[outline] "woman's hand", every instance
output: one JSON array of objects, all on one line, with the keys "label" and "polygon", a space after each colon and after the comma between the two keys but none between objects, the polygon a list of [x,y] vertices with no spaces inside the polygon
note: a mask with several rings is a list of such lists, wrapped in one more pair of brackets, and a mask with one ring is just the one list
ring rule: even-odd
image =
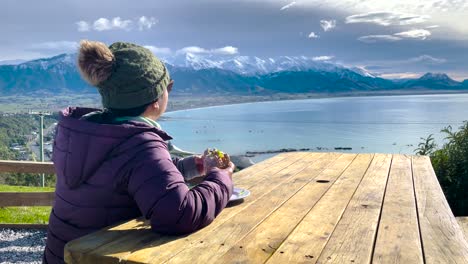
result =
[{"label": "woman's hand", "polygon": [[[215,149],[206,149],[202,157],[203,161],[203,165],[204,171],[205,173],[211,169],[212,168],[217,168],[230,170],[234,171],[235,167],[235,166],[231,161],[229,155]],[[232,176],[232,171],[231,174]]]},{"label": "woman's hand", "polygon": [[200,175],[205,175],[206,173],[205,169],[204,168],[204,160],[203,156],[198,155],[196,156],[195,157],[195,165]]},{"label": "woman's hand", "polygon": [[230,162],[229,161],[229,166],[225,169],[228,173],[232,181],[232,176],[235,169],[236,168],[234,163]]}]

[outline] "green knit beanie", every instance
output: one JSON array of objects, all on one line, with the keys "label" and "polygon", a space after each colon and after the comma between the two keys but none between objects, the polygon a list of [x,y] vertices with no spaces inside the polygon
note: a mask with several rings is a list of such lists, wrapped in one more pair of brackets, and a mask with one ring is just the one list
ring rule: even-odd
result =
[{"label": "green knit beanie", "polygon": [[115,58],[111,74],[108,78],[97,85],[99,92],[102,97],[103,108],[124,109],[128,109],[142,106],[157,100],[163,93],[170,81],[169,73],[164,64],[149,50],[141,46],[130,43],[116,42],[109,46]]}]

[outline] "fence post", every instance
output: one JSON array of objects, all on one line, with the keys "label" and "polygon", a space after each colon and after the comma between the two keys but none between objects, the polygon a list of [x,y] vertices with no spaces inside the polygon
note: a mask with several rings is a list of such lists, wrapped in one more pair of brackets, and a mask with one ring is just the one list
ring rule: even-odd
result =
[{"label": "fence post", "polygon": [[[44,137],[43,133],[44,121],[44,117],[43,113],[39,113],[40,119],[40,131],[39,129],[40,135],[40,161],[43,162],[44,162]],[[42,187],[45,187],[45,175],[43,172],[42,177]]]}]

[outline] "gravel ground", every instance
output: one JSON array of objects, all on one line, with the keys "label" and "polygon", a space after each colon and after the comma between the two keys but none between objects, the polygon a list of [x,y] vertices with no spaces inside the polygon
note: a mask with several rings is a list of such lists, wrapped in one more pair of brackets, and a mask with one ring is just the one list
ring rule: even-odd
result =
[{"label": "gravel ground", "polygon": [[21,264],[26,263],[30,264],[35,263],[41,263],[43,251],[45,246],[46,232],[45,230],[23,229],[0,229],[0,264],[9,263]]}]

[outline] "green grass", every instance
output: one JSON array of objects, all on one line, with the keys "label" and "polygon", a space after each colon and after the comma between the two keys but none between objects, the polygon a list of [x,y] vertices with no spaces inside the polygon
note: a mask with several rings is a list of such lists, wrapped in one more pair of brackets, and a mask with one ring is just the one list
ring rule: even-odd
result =
[{"label": "green grass", "polygon": [[[38,206],[34,207],[6,207],[0,208],[0,223],[29,224],[44,224],[48,223],[49,216],[51,208],[50,206]],[[46,187],[45,188],[39,187],[15,186],[4,185],[0,185],[0,192],[47,192],[54,191],[54,188]]]},{"label": "green grass", "polygon": [[55,191],[55,188],[49,187],[43,187],[45,188],[40,187],[22,186],[1,185],[0,185],[0,192],[51,192]]}]

